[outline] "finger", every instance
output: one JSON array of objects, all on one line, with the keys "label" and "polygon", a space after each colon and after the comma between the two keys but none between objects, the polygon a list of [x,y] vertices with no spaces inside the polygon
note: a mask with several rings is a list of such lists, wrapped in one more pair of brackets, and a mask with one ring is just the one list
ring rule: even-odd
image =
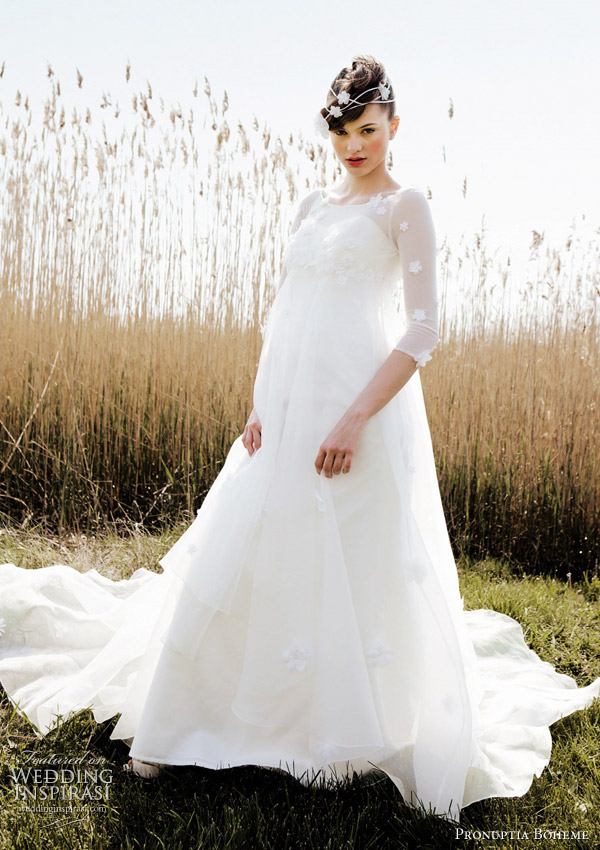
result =
[{"label": "finger", "polygon": [[343,464],[343,456],[336,456],[336,459],[333,465],[332,470],[333,474],[337,475],[341,472]]},{"label": "finger", "polygon": [[332,478],[332,460],[333,456],[330,454],[328,454],[323,465],[323,470],[327,478]]},{"label": "finger", "polygon": [[315,462],[315,467],[318,474],[320,474],[323,468],[323,462],[326,454],[324,449],[320,449]]},{"label": "finger", "polygon": [[244,438],[243,442],[250,456],[252,456],[254,452],[253,442],[252,437],[252,433],[251,429],[247,426],[244,432]]}]

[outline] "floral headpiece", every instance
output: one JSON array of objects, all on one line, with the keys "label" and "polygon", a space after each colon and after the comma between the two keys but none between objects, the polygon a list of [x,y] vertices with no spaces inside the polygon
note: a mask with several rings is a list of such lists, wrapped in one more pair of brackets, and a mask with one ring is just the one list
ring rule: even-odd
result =
[{"label": "floral headpiece", "polygon": [[[368,105],[368,103],[385,103],[395,101],[395,98],[390,98],[389,80],[385,81],[389,84],[380,83],[379,85],[361,92],[357,97],[361,97],[368,92],[378,90],[380,95],[380,99],[374,99],[365,104],[359,100],[351,98],[347,91],[343,91],[336,93],[330,86],[330,90],[337,99],[337,104],[330,106],[327,110],[327,114],[337,118],[341,117],[343,113],[343,107],[347,108],[349,104],[355,104]],[[320,110],[315,117],[314,125],[317,132],[325,138],[328,138],[329,128],[329,124]]]}]

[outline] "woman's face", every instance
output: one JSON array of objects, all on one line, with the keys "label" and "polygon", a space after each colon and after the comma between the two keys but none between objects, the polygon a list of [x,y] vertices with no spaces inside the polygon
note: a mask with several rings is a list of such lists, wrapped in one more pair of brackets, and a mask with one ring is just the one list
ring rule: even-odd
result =
[{"label": "woman's face", "polygon": [[[363,176],[371,172],[383,162],[385,168],[385,162],[389,141],[394,138],[399,122],[399,117],[395,116],[390,120],[387,114],[379,104],[371,103],[364,110],[357,120],[346,122],[342,127],[330,132],[335,153],[350,174],[358,176]],[[357,160],[356,164],[352,164],[351,160]]]}]

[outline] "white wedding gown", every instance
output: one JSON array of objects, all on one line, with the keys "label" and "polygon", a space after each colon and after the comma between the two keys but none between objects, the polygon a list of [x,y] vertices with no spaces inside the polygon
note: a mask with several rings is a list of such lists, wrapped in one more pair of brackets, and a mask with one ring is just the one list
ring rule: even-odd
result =
[{"label": "white wedding gown", "polygon": [[[251,457],[238,436],[193,523],[161,560],[162,574],[139,568],[128,580],[111,581],[92,569],[83,574],[65,565],[29,570],[9,564],[0,567],[0,679],[10,699],[42,735],[63,715],[90,706],[98,723],[120,714],[111,738],[133,739],[130,755],[143,761],[214,768],[251,764],[284,768],[300,778],[321,771],[320,780],[375,769],[387,773],[405,800],[459,823],[460,808],[483,798],[522,796],[548,763],[552,745],[549,726],[559,718],[591,705],[600,694],[600,678],[582,688],[528,648],[517,621],[493,610],[465,611],[443,512],[418,368],[404,387],[366,423],[349,473],[327,478],[314,467],[321,443],[395,347],[425,366],[438,339],[435,236],[427,199],[411,187],[358,204],[340,205],[318,189],[305,196],[297,208],[277,293],[268,316],[254,390],[254,405],[262,425],[262,445]],[[395,306],[401,280],[404,311]]]}]

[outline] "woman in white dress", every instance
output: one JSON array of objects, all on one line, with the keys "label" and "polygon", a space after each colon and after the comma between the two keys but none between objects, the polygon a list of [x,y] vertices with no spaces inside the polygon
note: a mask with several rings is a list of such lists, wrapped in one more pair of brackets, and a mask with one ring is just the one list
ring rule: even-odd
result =
[{"label": "woman in white dress", "polygon": [[[307,782],[318,772],[324,781],[355,772],[384,771],[405,800],[458,823],[461,808],[485,797],[523,795],[551,758],[550,723],[590,704],[600,694],[600,677],[583,689],[527,648],[518,622],[492,610],[464,611],[442,506],[419,374],[439,340],[435,234],[428,202],[420,190],[398,184],[386,169],[387,148],[398,128],[393,89],[383,66],[371,57],[358,57],[333,80],[317,121],[347,173],[336,191],[312,190],[298,203],[275,297],[268,318],[253,393],[254,408],[192,524],[161,560],[162,574],[139,570],[128,580],[113,583],[92,570],[83,575],[61,564],[36,571],[0,566],[0,586],[5,633],[0,642],[0,680],[11,699],[42,735],[56,716],[90,706],[98,722],[120,714],[111,737],[129,741],[132,769],[147,776],[161,765],[200,765],[216,769],[248,764],[284,769]],[[394,301],[401,281],[404,317]]]}]

